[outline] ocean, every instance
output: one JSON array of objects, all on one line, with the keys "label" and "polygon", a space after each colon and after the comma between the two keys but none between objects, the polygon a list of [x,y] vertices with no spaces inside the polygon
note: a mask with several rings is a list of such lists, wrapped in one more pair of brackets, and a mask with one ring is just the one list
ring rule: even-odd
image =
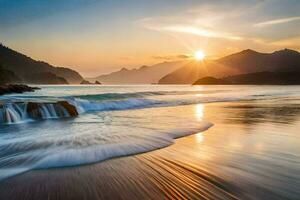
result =
[{"label": "ocean", "polygon": [[[6,95],[0,97],[0,148],[0,176],[1,180],[32,170],[40,169],[63,168],[95,163],[114,158],[138,154],[164,148],[174,144],[175,139],[219,128],[218,122],[209,120],[206,115],[218,116],[228,123],[245,124],[245,134],[235,134],[228,130],[224,130],[222,142],[218,139],[208,147],[210,152],[218,152],[226,160],[226,164],[219,163],[213,159],[208,162],[214,164],[218,163],[227,173],[237,174],[242,171],[250,174],[247,178],[256,176],[260,179],[264,179],[264,175],[279,180],[297,196],[296,188],[300,186],[300,137],[298,132],[300,125],[300,86],[198,86],[176,85],[132,85],[112,86],[106,85],[96,86],[62,86],[37,86],[42,89],[29,93]],[[230,113],[225,113],[218,111],[207,113],[205,108],[208,104],[223,104],[230,103],[239,103],[241,107],[231,108]],[[60,101],[66,101],[75,106],[79,114],[77,117],[71,117],[63,108],[59,109],[55,104]],[[31,118],[27,112],[27,106],[29,102],[40,103],[40,118]],[[244,109],[248,111],[235,117],[228,117]],[[270,181],[270,191],[275,190],[278,185],[273,185]],[[241,144],[245,144],[248,148],[242,148]],[[267,172],[258,177],[265,169]],[[261,151],[253,151],[257,147]],[[279,190],[284,193],[284,189],[280,188]],[[232,144],[228,150],[228,143]],[[260,128],[265,125],[269,128]],[[260,106],[255,106],[258,101]],[[199,136],[199,141],[204,139]]]}]

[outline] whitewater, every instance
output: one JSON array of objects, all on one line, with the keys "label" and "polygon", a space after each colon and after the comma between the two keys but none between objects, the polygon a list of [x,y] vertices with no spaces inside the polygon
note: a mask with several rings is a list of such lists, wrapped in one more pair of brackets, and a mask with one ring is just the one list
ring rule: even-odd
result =
[{"label": "whitewater", "polygon": [[[299,87],[289,87],[287,91],[285,87],[274,86],[171,86],[142,85],[138,86],[38,86],[42,89],[31,93],[12,95],[7,95],[0,97],[0,180],[33,169],[41,169],[57,167],[66,167],[93,163],[116,157],[132,155],[166,147],[174,143],[174,139],[204,131],[213,126],[213,122],[202,121],[201,114],[190,115],[174,112],[174,108],[179,106],[194,105],[200,107],[206,103],[286,98],[298,97],[299,93]],[[67,102],[76,108],[78,116],[71,116],[67,109],[57,102]],[[28,110],[28,104],[39,104],[36,117],[32,117]]]}]

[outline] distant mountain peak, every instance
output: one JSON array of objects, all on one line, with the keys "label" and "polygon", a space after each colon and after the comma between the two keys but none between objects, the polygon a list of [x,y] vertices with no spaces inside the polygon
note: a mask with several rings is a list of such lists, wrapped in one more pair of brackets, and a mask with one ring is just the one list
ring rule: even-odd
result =
[{"label": "distant mountain peak", "polygon": [[130,70],[125,67],[122,67],[120,70],[120,72],[126,72]]},{"label": "distant mountain peak", "polygon": [[140,69],[146,69],[150,66],[144,65],[139,68]]},{"label": "distant mountain peak", "polygon": [[108,74],[104,74],[94,78],[91,78],[88,80],[93,81],[97,80],[100,82],[104,84],[148,84],[157,83],[161,77],[162,77],[168,74],[182,66],[185,63],[176,62],[178,61],[174,61],[172,62],[168,62],[160,63],[148,66],[149,65],[143,65],[134,69],[129,69],[123,68],[117,71],[112,72]]},{"label": "distant mountain peak", "polygon": [[279,50],[274,52],[273,54],[285,54],[283,55],[290,54],[300,54],[298,51],[290,49],[284,48],[286,49]]},{"label": "distant mountain peak", "polygon": [[218,61],[225,61],[229,59],[229,60],[234,59],[237,57],[241,58],[244,57],[250,57],[248,56],[252,57],[260,54],[263,55],[264,55],[264,53],[260,53],[251,49],[246,49],[244,50],[243,50],[239,52],[229,55],[228,55],[217,60]]},{"label": "distant mountain peak", "polygon": [[248,49],[241,51],[240,54],[257,54],[258,52],[251,49]]}]

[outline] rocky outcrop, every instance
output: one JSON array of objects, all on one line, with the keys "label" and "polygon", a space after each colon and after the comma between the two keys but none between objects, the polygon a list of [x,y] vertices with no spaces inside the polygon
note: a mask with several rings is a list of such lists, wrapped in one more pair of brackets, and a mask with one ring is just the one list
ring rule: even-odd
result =
[{"label": "rocky outcrop", "polygon": [[50,102],[28,102],[0,102],[0,124],[5,123],[15,123],[30,120],[54,119],[60,118],[75,117],[79,115],[75,106],[66,101]]},{"label": "rocky outcrop", "polygon": [[58,102],[47,102],[43,103],[37,102],[28,102],[27,105],[26,111],[28,116],[33,119],[44,119],[51,118],[70,117],[74,117],[78,116],[78,113],[76,107],[70,104],[69,102],[65,101],[60,101]]},{"label": "rocky outcrop", "polygon": [[88,85],[92,84],[92,83],[86,80],[83,80],[80,84],[84,85]]},{"label": "rocky outcrop", "polygon": [[60,101],[56,103],[59,105],[60,105],[65,109],[66,109],[70,116],[73,117],[78,116],[79,113],[78,112],[75,106],[66,101]]},{"label": "rocky outcrop", "polygon": [[39,118],[37,119],[41,119],[42,117],[42,111],[41,106],[42,108],[41,104],[42,105],[41,103],[37,103],[29,102],[27,105],[27,110],[26,110],[29,117],[36,119]]},{"label": "rocky outcrop", "polygon": [[100,85],[102,84],[98,81],[96,81],[93,83],[89,81],[85,80],[84,80],[79,84],[84,85]]},{"label": "rocky outcrop", "polygon": [[0,95],[15,93],[32,92],[38,89],[40,88],[34,87],[30,87],[26,85],[21,84],[17,84],[13,85],[11,84],[9,85],[4,85],[0,86]]}]

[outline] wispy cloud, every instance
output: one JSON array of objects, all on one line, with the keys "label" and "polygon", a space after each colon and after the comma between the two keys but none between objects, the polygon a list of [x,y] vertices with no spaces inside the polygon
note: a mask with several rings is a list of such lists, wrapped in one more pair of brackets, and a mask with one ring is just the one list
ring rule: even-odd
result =
[{"label": "wispy cloud", "polygon": [[162,28],[162,30],[171,31],[173,32],[184,33],[192,34],[204,37],[213,38],[220,38],[232,40],[241,40],[242,38],[238,36],[233,35],[228,33],[223,33],[225,32],[211,30],[200,27],[194,26],[188,26],[190,25],[184,26],[176,25],[174,26],[170,26]]},{"label": "wispy cloud", "polygon": [[[216,30],[212,28],[205,26],[200,25],[202,24],[206,24],[203,19],[202,19],[201,23],[194,23],[188,20],[177,19],[177,22],[173,20],[157,18],[146,18],[138,21],[138,25],[139,24],[145,28],[153,30],[160,31],[178,33],[182,33],[191,34],[203,37],[210,38],[218,38],[232,40],[240,40],[243,38],[239,36],[219,30]],[[186,23],[181,22],[186,20]]]},{"label": "wispy cloud", "polygon": [[177,55],[160,55],[151,57],[154,59],[163,60],[183,60],[188,59],[192,56],[185,54],[181,54]]},{"label": "wispy cloud", "polygon": [[283,18],[279,19],[266,21],[254,24],[255,27],[262,27],[274,25],[279,24],[286,23],[294,21],[300,20],[300,16],[296,16],[296,17]]},{"label": "wispy cloud", "polygon": [[237,49],[250,48],[268,50],[276,47],[283,42],[286,48],[292,48],[296,46],[291,42],[299,40],[280,40],[299,36],[299,26],[291,26],[284,28],[275,25],[291,23],[295,24],[300,22],[300,16],[297,12],[300,5],[294,5],[281,2],[266,0],[238,1],[234,1],[223,3],[210,1],[206,3],[201,3],[180,12],[155,16],[151,16],[138,20],[138,25],[144,28],[161,32],[168,35],[190,52],[192,52],[200,48],[204,49],[209,55],[223,54],[223,48],[227,46],[236,47]]}]

